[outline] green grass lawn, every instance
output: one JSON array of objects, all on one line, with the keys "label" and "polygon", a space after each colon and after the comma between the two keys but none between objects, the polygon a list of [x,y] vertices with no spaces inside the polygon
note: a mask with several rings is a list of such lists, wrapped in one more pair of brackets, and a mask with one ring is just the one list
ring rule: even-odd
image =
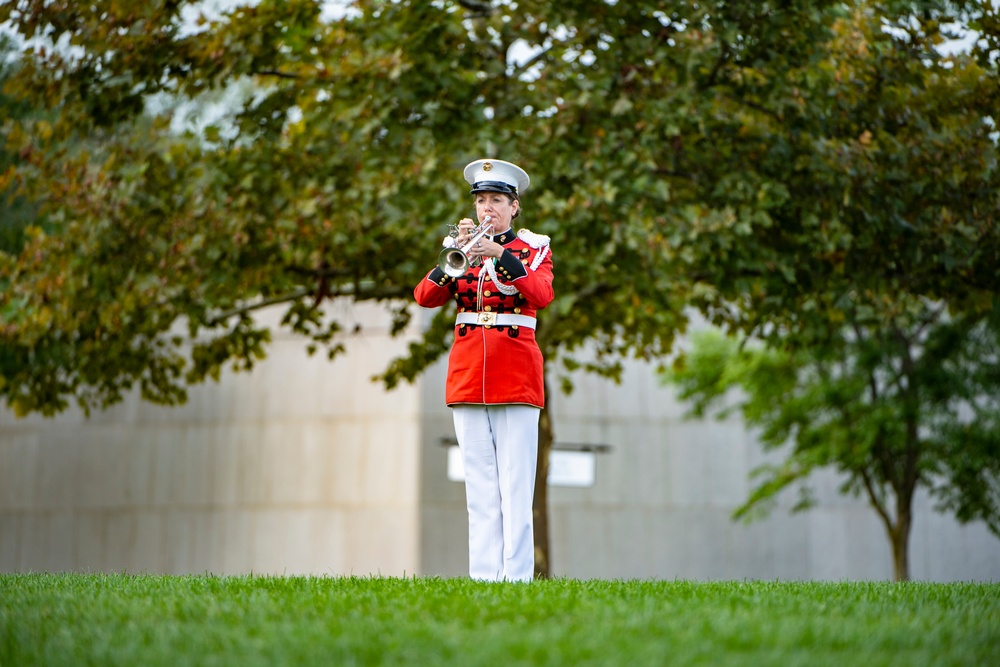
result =
[{"label": "green grass lawn", "polygon": [[491,665],[832,665],[858,667],[874,665],[1000,665],[1000,584],[729,582],[553,580],[522,584],[481,584],[464,579],[261,577],[0,574],[0,667],[31,665]]}]

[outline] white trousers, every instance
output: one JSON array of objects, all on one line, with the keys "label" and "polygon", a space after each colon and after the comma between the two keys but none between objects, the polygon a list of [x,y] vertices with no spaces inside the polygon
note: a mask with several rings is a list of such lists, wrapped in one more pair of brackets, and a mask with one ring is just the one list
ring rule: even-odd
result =
[{"label": "white trousers", "polygon": [[539,408],[519,405],[460,405],[453,408],[454,424],[463,459],[469,520],[469,554],[471,579],[488,581],[531,581],[534,573],[533,514],[532,508],[536,469]]}]

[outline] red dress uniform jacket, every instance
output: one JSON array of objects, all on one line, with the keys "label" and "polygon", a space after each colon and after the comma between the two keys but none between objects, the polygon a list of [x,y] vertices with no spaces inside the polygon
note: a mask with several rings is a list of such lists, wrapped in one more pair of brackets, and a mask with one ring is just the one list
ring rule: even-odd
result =
[{"label": "red dress uniform jacket", "polygon": [[[543,358],[536,342],[534,329],[523,326],[495,326],[457,323],[450,353],[445,402],[450,406],[458,404],[524,404],[544,408]],[[516,234],[510,230],[494,237],[494,241],[504,246],[504,252],[494,265],[497,280],[509,291],[515,286],[514,294],[504,294],[491,277],[486,265],[495,261],[488,257],[479,266],[470,268],[464,276],[453,280],[436,267],[415,287],[414,296],[420,307],[440,307],[454,298],[459,313],[490,312],[535,317],[538,310],[545,308],[554,299],[552,263],[547,237],[522,230]]]}]

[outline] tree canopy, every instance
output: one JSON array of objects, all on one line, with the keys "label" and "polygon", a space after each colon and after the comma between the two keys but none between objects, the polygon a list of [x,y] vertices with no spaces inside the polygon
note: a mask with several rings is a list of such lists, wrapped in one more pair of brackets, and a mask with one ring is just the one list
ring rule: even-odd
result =
[{"label": "tree canopy", "polygon": [[[621,353],[654,358],[667,352],[690,304],[725,326],[759,332],[810,332],[810,318],[835,319],[851,291],[872,290],[930,296],[958,308],[989,309],[999,280],[995,109],[999,108],[995,46],[996,14],[988,4],[924,2],[875,5],[825,2],[584,3],[352,2],[333,19],[313,0],[264,0],[191,25],[189,2],[18,2],[0,7],[0,17],[29,42],[5,92],[45,112],[4,121],[7,150],[20,158],[2,177],[39,210],[20,247],[2,255],[3,395],[17,410],[52,413],[74,397],[86,407],[106,405],[138,382],[148,399],[181,401],[185,384],[216,375],[226,362],[249,368],[264,352],[268,336],[247,314],[255,305],[287,302],[286,323],[336,354],[338,323],[322,315],[326,298],[386,299],[401,329],[411,312],[397,301],[427,269],[446,226],[469,209],[459,169],[469,160],[490,153],[526,164],[535,184],[525,201],[526,225],[555,239],[560,295],[539,328],[545,348],[574,369],[573,351],[589,340],[599,352],[591,368],[614,376]],[[193,99],[246,81],[253,85],[219,122],[178,137],[163,99]],[[443,316],[409,357],[387,370],[386,382],[412,377],[445,349]],[[955,16],[983,31],[981,43],[968,56],[945,56],[936,49]]]}]

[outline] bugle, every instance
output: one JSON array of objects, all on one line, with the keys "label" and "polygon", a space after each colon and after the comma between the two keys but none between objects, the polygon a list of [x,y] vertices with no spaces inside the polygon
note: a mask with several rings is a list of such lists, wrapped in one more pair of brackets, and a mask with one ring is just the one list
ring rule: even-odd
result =
[{"label": "bugle", "polygon": [[[455,239],[449,236],[445,240],[446,247],[440,252],[438,260],[438,267],[448,276],[456,278],[465,274],[471,263],[468,253],[481,239],[488,235],[492,235],[493,226],[490,224],[491,216],[486,216],[480,225],[473,230],[473,235],[465,245],[458,248]],[[453,245],[448,246],[449,240]]]}]

